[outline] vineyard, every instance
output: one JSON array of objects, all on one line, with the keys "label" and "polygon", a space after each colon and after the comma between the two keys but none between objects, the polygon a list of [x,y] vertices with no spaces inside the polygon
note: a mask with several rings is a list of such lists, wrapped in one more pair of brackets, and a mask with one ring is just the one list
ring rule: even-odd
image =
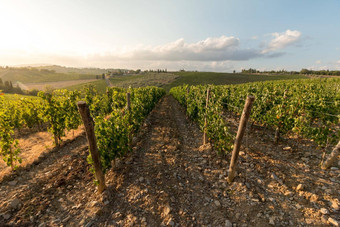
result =
[{"label": "vineyard", "polygon": [[[106,94],[99,94],[92,85],[81,91],[56,90],[51,93],[39,92],[38,97],[21,97],[9,99],[0,96],[0,155],[13,172],[0,181],[0,223],[5,225],[70,226],[180,226],[296,226],[335,224],[339,221],[339,173],[338,162],[329,170],[321,170],[320,164],[337,144],[340,138],[340,78],[271,81],[232,85],[184,85],[172,88],[169,95],[165,95],[165,89],[154,87],[128,88],[107,88]],[[35,133],[48,130],[55,147],[30,166],[20,167],[22,159],[20,141],[25,137],[28,144]],[[254,97],[244,138],[239,153],[237,175],[233,182],[227,182],[228,169],[235,144],[236,132],[240,124],[240,117],[244,115],[245,102],[249,96]],[[85,129],[86,133],[78,134],[66,142],[65,136],[75,131]]]},{"label": "vineyard", "polygon": [[[330,146],[335,146],[338,142],[340,138],[340,79],[331,79],[297,80],[273,82],[261,82],[238,85],[214,86],[209,85],[203,86],[183,86],[172,88],[169,92],[186,108],[188,116],[192,119],[198,122],[202,130],[206,130],[208,137],[212,140],[215,147],[222,152],[227,152],[231,150],[233,145],[234,137],[228,129],[227,122],[224,120],[226,112],[231,112],[237,116],[241,115],[246,97],[249,95],[255,96],[256,101],[253,107],[251,117],[252,125],[256,124],[273,129],[276,133],[277,140],[279,134],[290,136],[294,135],[300,138],[305,138],[310,139],[316,143],[323,149]],[[206,99],[208,88],[210,91],[209,99]],[[206,116],[208,123],[206,129],[204,124]]]},{"label": "vineyard", "polygon": [[[17,167],[16,163],[21,163],[19,144],[15,137],[22,130],[26,128],[31,129],[35,127],[40,130],[45,126],[53,136],[55,146],[60,146],[65,132],[77,129],[81,125],[81,120],[76,103],[83,97],[90,109],[96,125],[96,135],[104,169],[105,170],[110,167],[111,161],[120,156],[124,155],[129,149],[128,145],[131,141],[133,135],[138,129],[142,121],[152,109],[159,99],[165,94],[164,90],[154,87],[150,87],[134,89],[108,88],[106,95],[98,95],[93,86],[88,86],[83,94],[77,91],[57,90],[52,93],[41,92],[37,95],[41,98],[23,98],[15,100],[8,100],[0,99],[0,140],[1,155],[3,159],[13,170]],[[126,95],[127,91],[131,93],[132,108],[128,112],[125,107],[127,102]],[[90,156],[88,161],[92,162]]]}]

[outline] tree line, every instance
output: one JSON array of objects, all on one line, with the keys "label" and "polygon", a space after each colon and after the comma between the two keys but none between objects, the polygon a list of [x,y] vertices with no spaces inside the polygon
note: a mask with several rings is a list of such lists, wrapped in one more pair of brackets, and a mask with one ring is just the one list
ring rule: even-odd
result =
[{"label": "tree line", "polygon": [[0,91],[4,92],[5,93],[17,94],[32,95],[36,96],[39,91],[39,90],[34,89],[29,91],[25,91],[21,89],[19,85],[14,86],[12,82],[13,81],[3,81],[0,77]]},{"label": "tree line", "polygon": [[[261,71],[256,69],[250,68],[248,69],[243,69],[242,68],[241,73],[253,74],[257,73],[272,74],[293,74],[312,75],[325,75],[340,76],[340,70],[312,70],[306,69],[304,68],[299,71],[288,71],[284,69],[280,70]],[[235,71],[234,72],[235,74]]]}]

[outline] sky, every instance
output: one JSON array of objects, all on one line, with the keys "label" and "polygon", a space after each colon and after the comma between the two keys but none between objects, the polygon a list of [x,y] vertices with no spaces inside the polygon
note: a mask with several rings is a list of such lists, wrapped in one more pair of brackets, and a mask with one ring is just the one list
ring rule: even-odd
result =
[{"label": "sky", "polygon": [[305,68],[317,70],[321,69],[340,70],[340,1],[335,0],[186,0],[64,0],[0,0],[0,66],[52,64],[75,67],[123,68],[128,69],[153,69],[213,71],[222,72],[240,71],[242,69],[255,68],[259,70],[298,70]]}]

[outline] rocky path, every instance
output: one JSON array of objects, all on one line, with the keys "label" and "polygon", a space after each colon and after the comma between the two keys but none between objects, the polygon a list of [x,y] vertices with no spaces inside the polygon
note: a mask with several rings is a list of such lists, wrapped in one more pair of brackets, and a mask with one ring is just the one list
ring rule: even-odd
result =
[{"label": "rocky path", "polygon": [[[108,188],[102,197],[96,191],[86,158],[88,152],[85,137],[81,136],[63,146],[60,150],[52,152],[31,167],[0,182],[0,225],[55,226],[236,226],[311,226],[337,225],[339,221],[340,173],[338,168],[322,172],[318,166],[320,155],[308,145],[299,147],[299,151],[295,151],[294,143],[286,140],[283,145],[275,146],[267,131],[253,130],[247,133],[241,150],[239,172],[233,184],[226,183],[227,170],[230,157],[219,156],[211,149],[210,145],[202,146],[202,134],[196,124],[187,119],[183,110],[171,96],[165,96],[146,120],[137,138],[137,143],[129,155],[116,163],[114,167],[106,175]],[[231,130],[235,130],[238,123],[229,118]]]},{"label": "rocky path", "polygon": [[116,168],[109,177],[114,180],[111,186],[114,195],[110,202],[97,222],[100,225],[112,225],[129,226],[133,225],[140,226],[180,226],[203,225],[223,226],[230,215],[227,205],[224,201],[223,195],[219,195],[212,187],[216,183],[214,169],[220,168],[220,166],[213,168],[210,160],[212,153],[209,147],[200,147],[202,136],[197,127],[188,121],[175,100],[171,97],[165,97],[158,106],[147,121],[146,135],[140,143],[136,153],[125,161],[120,168]]}]

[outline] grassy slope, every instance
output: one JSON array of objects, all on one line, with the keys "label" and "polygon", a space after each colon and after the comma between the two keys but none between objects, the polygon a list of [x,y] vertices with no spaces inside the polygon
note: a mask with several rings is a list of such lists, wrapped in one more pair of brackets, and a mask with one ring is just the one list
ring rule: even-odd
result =
[{"label": "grassy slope", "polygon": [[118,76],[110,79],[111,83],[115,86],[121,87],[125,87],[126,88],[130,86],[135,88],[140,87],[151,86],[155,86],[162,87],[174,81],[174,80],[179,77],[175,75],[170,73],[145,73],[147,74],[143,74],[124,76]]},{"label": "grassy slope", "polygon": [[[66,73],[85,74],[100,75],[109,71],[110,69],[91,68],[79,68],[67,67],[55,65],[51,65],[49,66],[42,66],[36,67],[34,68],[41,69],[54,70],[55,72],[60,73]],[[111,71],[113,71],[112,69]]]},{"label": "grassy slope", "polygon": [[217,85],[230,84],[235,84],[251,82],[259,81],[272,80],[276,80],[299,79],[306,79],[307,77],[300,75],[266,75],[244,74],[223,73],[205,72],[179,72],[174,74],[180,76],[175,81],[169,84],[164,87],[166,90],[170,90],[170,88],[184,84],[194,85],[205,84],[213,84]]},{"label": "grassy slope", "polygon": [[[178,86],[184,84],[194,85],[203,84],[213,84],[217,85],[230,84],[237,84],[251,82],[271,80],[305,79],[307,79],[307,77],[300,75],[265,75],[243,74],[224,73],[204,72],[179,72],[174,74],[168,73],[159,73],[161,74],[153,73],[136,75],[132,75],[118,76],[110,79],[111,83],[115,86],[122,87],[130,87],[157,86],[165,88],[168,92],[172,87]],[[65,89],[73,90],[77,89],[79,90],[83,89],[85,85],[91,84],[95,85],[96,89],[101,92],[105,92],[106,86],[107,86],[104,80],[102,80],[68,87]]]},{"label": "grassy slope", "polygon": [[88,79],[92,79],[96,78],[95,75],[82,74],[72,73],[67,73],[69,74],[63,73],[43,72],[38,70],[20,69],[0,69],[0,77],[4,81],[10,81],[14,82],[19,81],[23,83],[47,82],[64,81],[69,80]]},{"label": "grassy slope", "polygon": [[102,94],[106,92],[106,89],[107,85],[105,80],[100,80],[102,79],[91,82],[80,84],[75,85],[63,88],[63,89],[72,90],[70,91],[77,90],[82,91],[85,87],[86,86],[90,85],[94,85],[95,89],[100,93]]},{"label": "grassy slope", "polygon": [[[174,81],[179,76],[169,73],[149,73],[145,74],[126,75],[122,76],[116,76],[110,79],[111,84],[114,86],[127,88],[131,86],[131,87],[135,88],[139,87],[152,86],[164,87],[165,85]],[[103,80],[99,80],[97,81],[91,82],[72,86],[66,87],[65,88],[65,89],[72,90],[80,90],[84,89],[85,86],[90,85],[90,84],[95,86],[96,90],[97,90],[101,93],[105,93],[107,85],[105,81]]]}]

